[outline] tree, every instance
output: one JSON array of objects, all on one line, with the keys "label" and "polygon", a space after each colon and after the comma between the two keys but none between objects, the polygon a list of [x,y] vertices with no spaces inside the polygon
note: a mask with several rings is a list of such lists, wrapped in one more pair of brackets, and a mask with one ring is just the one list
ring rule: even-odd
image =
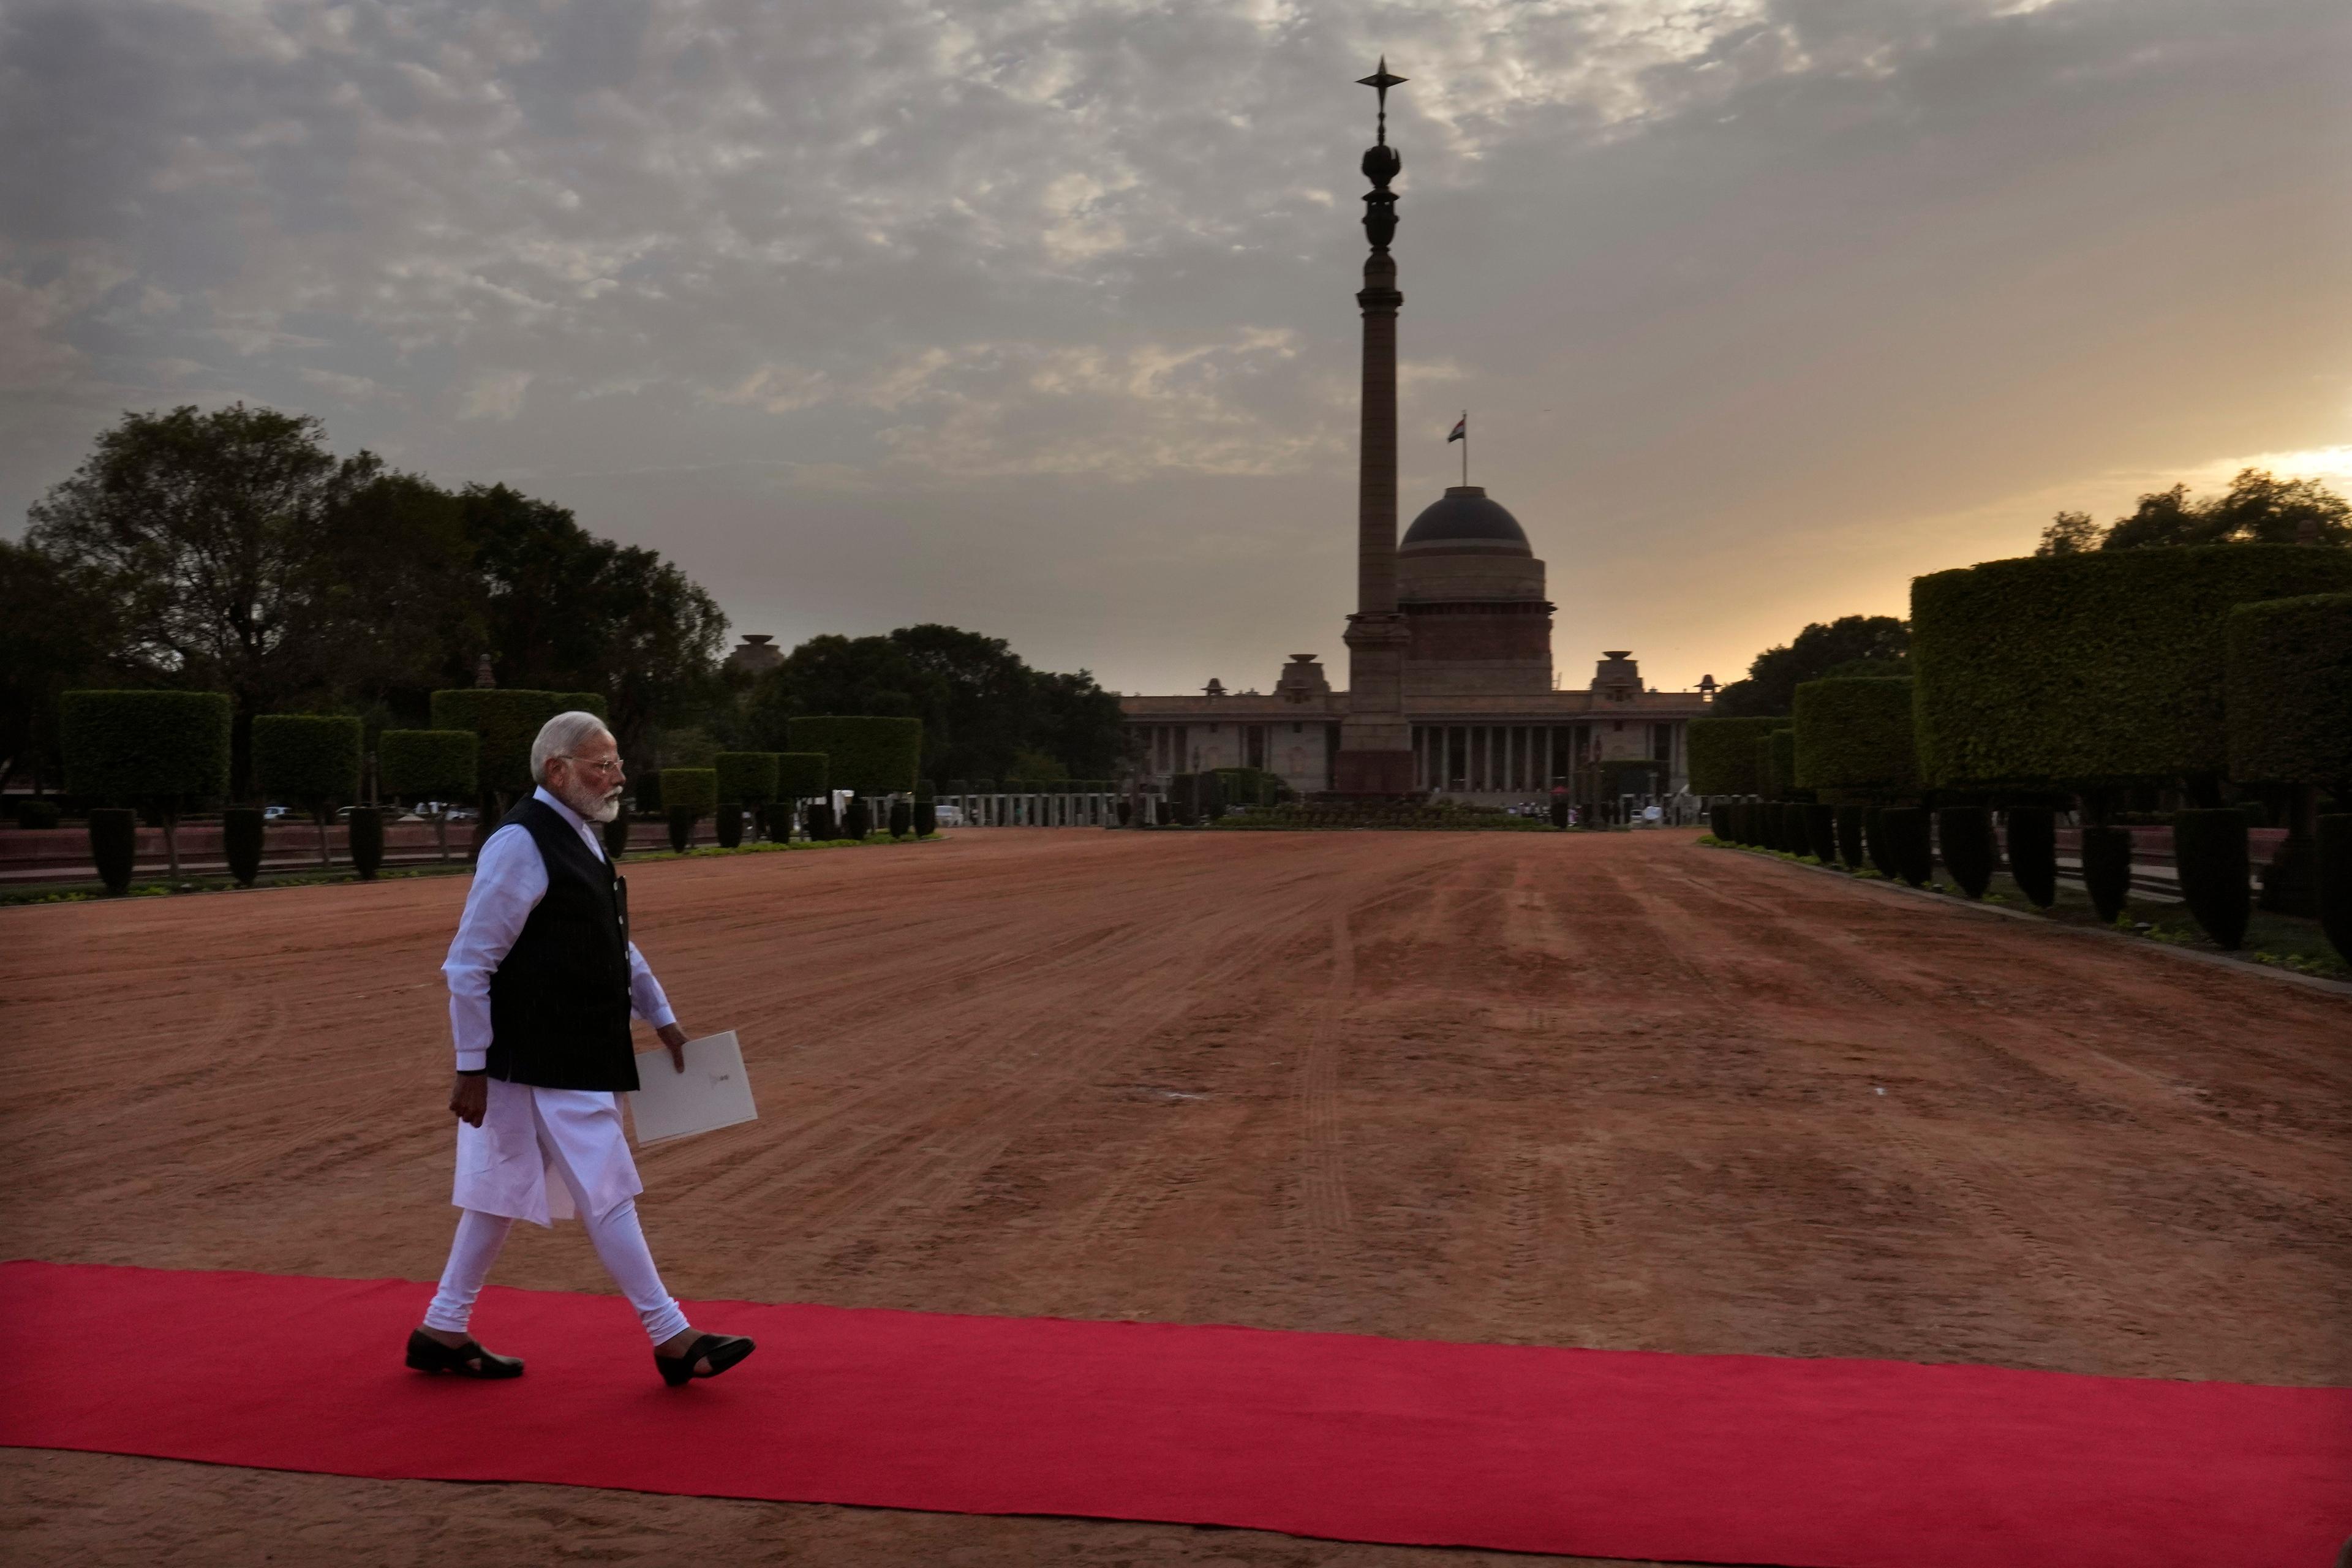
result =
[{"label": "tree", "polygon": [[821,636],[810,638],[755,681],[743,701],[742,743],[769,750],[787,744],[786,727],[793,718],[835,714],[920,718],[924,734],[923,773],[928,777],[999,778],[1008,776],[1017,756],[1026,750],[1055,760],[1066,776],[1100,777],[1115,773],[1124,742],[1124,725],[1117,697],[1101,689],[1088,672],[1055,673],[1033,670],[1003,640],[946,626],[927,623],[877,637]]},{"label": "tree", "polygon": [[1847,616],[1827,624],[1809,624],[1790,644],[1767,649],[1752,661],[1747,679],[1728,684],[1718,692],[1711,711],[1726,718],[1782,716],[1791,712],[1797,686],[1807,680],[1826,678],[1833,669],[1844,677],[1856,673],[1855,666],[1868,664],[1897,676],[1908,674],[1909,626],[1905,620],[1885,616]]},{"label": "tree", "polygon": [[320,421],[239,405],[205,413],[186,405],[164,414],[130,414],[101,437],[84,465],[32,507],[26,542],[87,583],[101,597],[116,633],[114,658],[130,671],[161,685],[228,691],[236,717],[232,787],[241,789],[248,772],[249,718],[318,687],[339,647],[313,613],[331,519],[382,472],[381,461],[367,453],[339,459],[322,445]]},{"label": "tree", "polygon": [[2060,510],[2044,531],[2036,553],[2042,555],[2078,553],[2099,547],[2099,531],[2089,512],[2075,510]]},{"label": "tree", "polygon": [[[608,700],[609,721],[625,755],[644,756],[657,721],[709,698],[728,623],[712,598],[656,552],[600,540],[579,526],[570,511],[501,486],[469,488],[457,498],[481,601],[486,646],[502,685],[601,691]],[[471,679],[469,660],[445,671],[453,681]]]},{"label": "tree", "polygon": [[66,688],[90,679],[101,668],[110,643],[107,604],[42,551],[0,540],[0,785],[4,785],[21,769],[30,769],[37,790],[58,756],[57,703]]},{"label": "tree", "polygon": [[2222,543],[2295,543],[2308,542],[2337,546],[2352,546],[2352,505],[2316,479],[2278,479],[2269,470],[2241,469],[2223,496],[2200,500],[2191,497],[2185,483],[2141,495],[2134,510],[2100,531],[2084,511],[2060,511],[2043,532],[2037,554],[2045,556],[2108,550]]}]

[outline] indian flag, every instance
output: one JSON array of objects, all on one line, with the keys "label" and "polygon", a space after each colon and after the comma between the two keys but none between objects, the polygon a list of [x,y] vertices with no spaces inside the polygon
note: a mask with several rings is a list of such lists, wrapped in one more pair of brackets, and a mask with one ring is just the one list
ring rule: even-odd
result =
[{"label": "indian flag", "polygon": [[1449,444],[1455,440],[1466,440],[1466,413],[1453,428],[1447,438]]}]

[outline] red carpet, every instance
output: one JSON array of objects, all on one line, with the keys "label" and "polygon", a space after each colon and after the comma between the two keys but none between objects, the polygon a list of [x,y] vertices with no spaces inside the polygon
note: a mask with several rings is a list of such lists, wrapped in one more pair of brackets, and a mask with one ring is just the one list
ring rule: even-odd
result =
[{"label": "red carpet", "polygon": [[[1969,1366],[1502,1347],[1224,1328],[970,1317],[785,1305],[710,1304],[695,1313],[709,1327],[758,1336],[761,1353],[721,1381],[670,1392],[656,1381],[633,1316],[616,1298],[492,1289],[478,1321],[491,1345],[530,1361],[522,1381],[487,1384],[405,1373],[398,1351],[430,1291],[422,1284],[18,1263],[0,1264],[0,1303],[10,1338],[0,1368],[0,1442],[369,1477],[507,1480],[965,1512],[1054,1514],[1228,1524],[1331,1538],[1812,1568],[2324,1568],[2352,1525],[2352,1392],[2090,1377]],[[255,1359],[238,1349],[257,1328],[289,1331],[281,1350]]]}]

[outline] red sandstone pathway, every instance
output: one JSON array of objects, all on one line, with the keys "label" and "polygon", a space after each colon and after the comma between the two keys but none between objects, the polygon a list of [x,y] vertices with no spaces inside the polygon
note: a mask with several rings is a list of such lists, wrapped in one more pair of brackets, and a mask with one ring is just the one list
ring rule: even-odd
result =
[{"label": "red sandstone pathway", "polygon": [[[765,1119],[648,1153],[646,1223],[677,1293],[979,1312],[1160,1319],[1524,1343],[1979,1362],[2099,1373],[2352,1384],[2352,1002],[2131,948],[1982,917],[1692,844],[1690,835],[1134,834],[992,830],[931,846],[658,863],[631,876],[642,941],[691,1028],[740,1030]],[[465,889],[452,879],[0,911],[0,1118],[13,1167],[0,1250],[49,1259],[430,1279],[450,1226],[440,959]],[[0,1527],[19,1561],[168,1564],[500,1561],[1380,1564],[1532,1562],[1172,1526],[942,1516],[533,1488],[372,1482],[107,1457],[0,1454]],[[499,1278],[518,1286],[608,1289],[577,1231],[519,1234]]]}]

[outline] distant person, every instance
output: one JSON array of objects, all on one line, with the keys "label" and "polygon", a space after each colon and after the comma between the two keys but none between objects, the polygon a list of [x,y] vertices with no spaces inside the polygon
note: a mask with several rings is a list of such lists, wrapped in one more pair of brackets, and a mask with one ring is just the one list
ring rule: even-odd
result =
[{"label": "distant person", "polygon": [[437,1292],[405,1350],[408,1367],[491,1380],[522,1375],[523,1362],[489,1352],[469,1335],[471,1310],[515,1219],[543,1225],[578,1214],[604,1268],[638,1313],[664,1381],[674,1386],[723,1373],[753,1352],[751,1339],[696,1332],[662,1284],[635,1214],[635,1196],[643,1189],[625,1137],[616,1093],[638,1088],[630,1014],[654,1023],[678,1072],[686,1039],[659,984],[630,938],[625,879],[613,868],[591,824],[615,820],[625,782],[614,738],[595,716],[576,710],[552,718],[536,736],[530,761],[539,786],[485,842],[458,931],[445,963],[457,1059],[448,1107],[459,1121],[453,1203],[463,1211]]}]

